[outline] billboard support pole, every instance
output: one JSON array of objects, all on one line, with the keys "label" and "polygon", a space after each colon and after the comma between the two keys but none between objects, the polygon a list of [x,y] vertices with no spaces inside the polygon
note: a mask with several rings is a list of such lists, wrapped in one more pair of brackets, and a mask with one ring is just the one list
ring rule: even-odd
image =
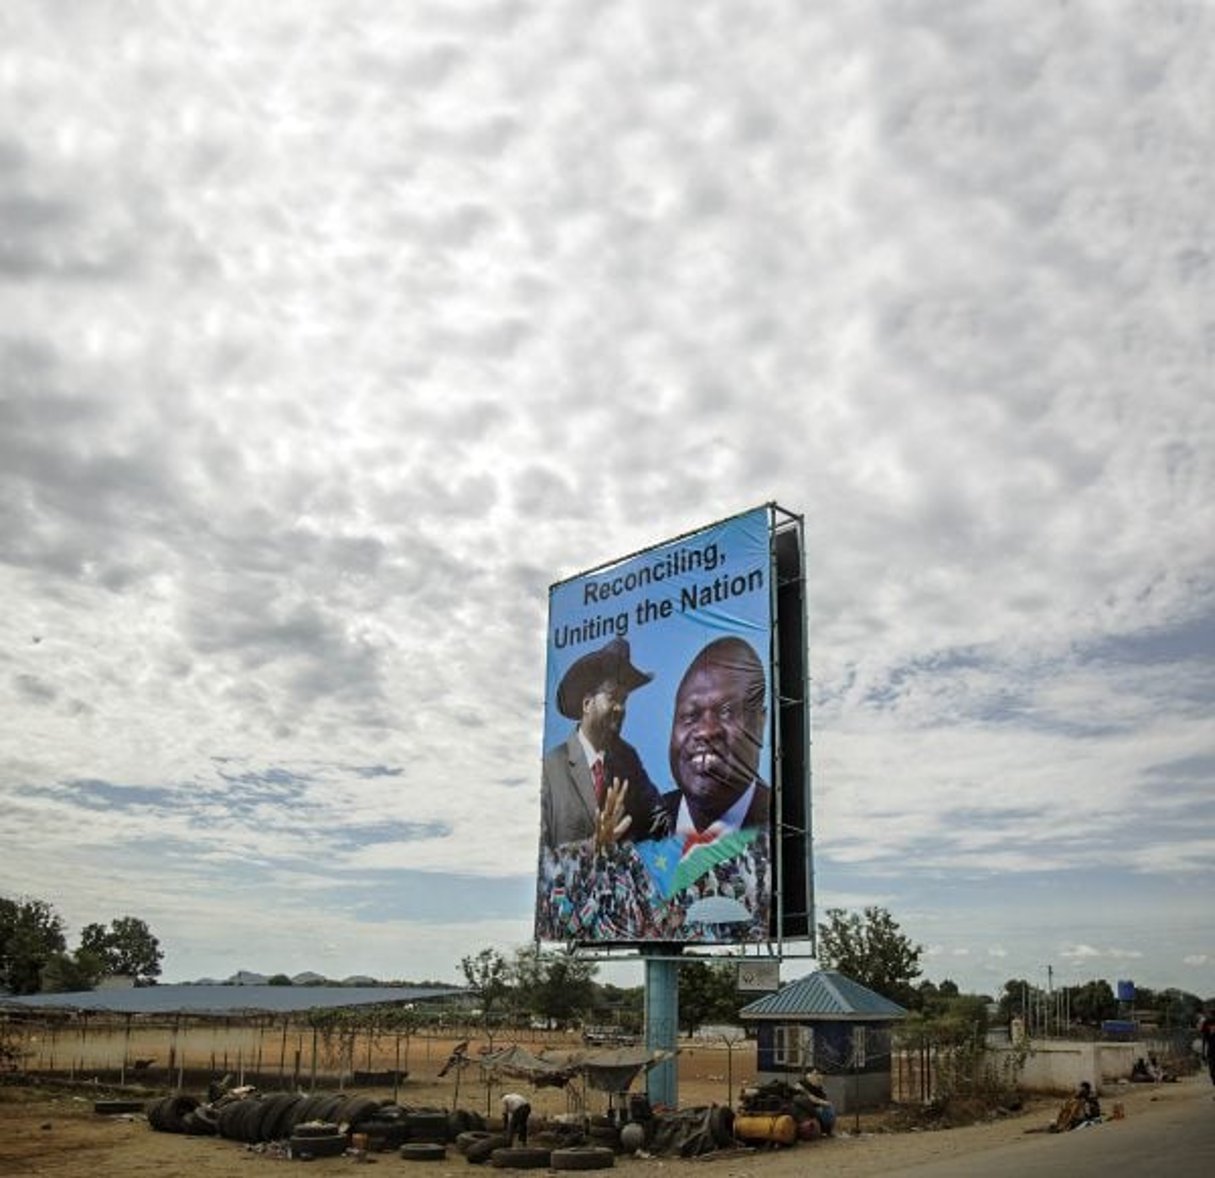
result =
[{"label": "billboard support pole", "polygon": [[670,1051],[672,1056],[649,1070],[646,1082],[648,1099],[652,1105],[662,1105],[672,1110],[678,1108],[678,1063],[677,1058],[679,961],[669,957],[661,958],[651,955],[657,952],[678,953],[680,946],[643,946],[641,950],[645,961],[645,1044],[648,1051]]}]

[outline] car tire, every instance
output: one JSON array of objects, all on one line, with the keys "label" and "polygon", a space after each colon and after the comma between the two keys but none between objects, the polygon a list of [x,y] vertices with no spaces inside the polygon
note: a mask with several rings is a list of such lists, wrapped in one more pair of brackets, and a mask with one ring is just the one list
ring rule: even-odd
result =
[{"label": "car tire", "polygon": [[339,1123],[352,1127],[372,1117],[382,1106],[381,1102],[373,1097],[360,1094],[349,1097],[343,1102],[334,1118]]},{"label": "car tire", "polygon": [[327,1135],[307,1136],[302,1137],[293,1135],[288,1141],[292,1158],[316,1158],[341,1156],[349,1146],[348,1138],[344,1134],[336,1133]]},{"label": "car tire", "polygon": [[94,1112],[103,1115],[114,1115],[134,1113],[146,1113],[147,1101],[142,1101],[122,1099],[106,1099],[94,1102]]},{"label": "car tire", "polygon": [[466,1159],[470,1164],[479,1165],[487,1163],[494,1151],[506,1147],[506,1137],[501,1134],[493,1133],[488,1135],[481,1140],[470,1143],[465,1152]]},{"label": "car tire", "polygon": [[457,1135],[454,1143],[457,1151],[463,1154],[467,1154],[468,1149],[475,1143],[483,1140],[494,1135],[484,1131],[468,1130]]},{"label": "car tire", "polygon": [[490,1156],[490,1164],[496,1168],[529,1169],[548,1168],[551,1158],[551,1151],[538,1147],[518,1146],[520,1147],[506,1147],[495,1149]]},{"label": "car tire", "polygon": [[620,1148],[620,1132],[617,1126],[610,1124],[603,1125],[599,1124],[592,1124],[589,1128],[587,1135],[591,1143],[598,1146],[608,1148],[614,1151]]},{"label": "car tire", "polygon": [[734,1131],[734,1114],[730,1108],[723,1106],[716,1106],[711,1110],[709,1118],[709,1131],[714,1141],[719,1147],[728,1148],[735,1144]]},{"label": "car tire", "polygon": [[613,1167],[615,1163],[615,1154],[609,1148],[593,1147],[559,1149],[552,1150],[550,1164],[553,1170],[593,1170]]},{"label": "car tire", "polygon": [[402,1159],[408,1161],[440,1161],[446,1159],[446,1146],[441,1144],[432,1142],[407,1142],[400,1147],[398,1153]]},{"label": "car tire", "polygon": [[410,1140],[416,1142],[426,1142],[438,1144],[446,1144],[449,1132],[448,1113],[440,1111],[424,1111],[411,1113],[407,1120]]}]

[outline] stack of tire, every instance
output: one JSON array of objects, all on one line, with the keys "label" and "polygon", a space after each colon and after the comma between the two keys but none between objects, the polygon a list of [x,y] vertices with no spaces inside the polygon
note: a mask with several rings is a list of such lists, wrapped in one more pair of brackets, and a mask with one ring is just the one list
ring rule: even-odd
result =
[{"label": "stack of tire", "polygon": [[210,1106],[216,1132],[226,1139],[252,1144],[276,1141],[287,1141],[293,1156],[310,1157],[338,1156],[349,1146],[347,1127],[371,1116],[380,1108],[381,1102],[367,1096],[333,1093],[307,1095],[285,1092],[254,1095]]},{"label": "stack of tire", "polygon": [[145,1112],[150,1126],[157,1131],[198,1135],[213,1135],[217,1132],[216,1117],[210,1106],[203,1105],[195,1098],[183,1095],[171,1095],[153,1101],[146,1106]]},{"label": "stack of tire", "polygon": [[[318,1094],[309,1096],[285,1092],[250,1096],[218,1105],[218,1130],[221,1137],[250,1144],[275,1141],[293,1141],[297,1135],[308,1140],[343,1137],[343,1150],[345,1139],[339,1132],[338,1113],[341,1106],[348,1098],[345,1094]],[[314,1148],[322,1151],[311,1156],[330,1156],[326,1150],[338,1150],[336,1141],[323,1141]]]},{"label": "stack of tire", "polygon": [[205,1105],[189,1096],[170,1096],[154,1102],[145,1109],[151,1128],[165,1132],[212,1134],[248,1144],[285,1140],[294,1156],[309,1157],[338,1156],[349,1146],[351,1133],[365,1136],[367,1150],[382,1151],[409,1148],[409,1154],[413,1159],[446,1154],[445,1145],[463,1133],[485,1131],[485,1118],[472,1111],[406,1107],[364,1095],[344,1093],[302,1094],[287,1092],[249,1095]]},{"label": "stack of tire", "polygon": [[[581,1144],[563,1144],[554,1148],[543,1144],[508,1146],[505,1134],[478,1130],[471,1130],[460,1133],[455,1140],[456,1149],[473,1165],[488,1164],[496,1168],[525,1169],[584,1170],[608,1168],[614,1165],[615,1157],[612,1149],[600,1146],[588,1146]],[[547,1131],[536,1134],[539,1142],[551,1135]],[[580,1134],[566,1135],[566,1141],[582,1139]]]},{"label": "stack of tire", "polygon": [[620,1128],[613,1119],[600,1115],[595,1115],[590,1118],[587,1133],[590,1144],[601,1148],[605,1148],[615,1152],[621,1149]]},{"label": "stack of tire", "polygon": [[523,1169],[549,1168],[553,1150],[540,1146],[508,1146],[505,1134],[480,1131],[467,1131],[459,1136],[456,1141],[457,1148],[471,1165],[489,1165],[502,1168]]}]

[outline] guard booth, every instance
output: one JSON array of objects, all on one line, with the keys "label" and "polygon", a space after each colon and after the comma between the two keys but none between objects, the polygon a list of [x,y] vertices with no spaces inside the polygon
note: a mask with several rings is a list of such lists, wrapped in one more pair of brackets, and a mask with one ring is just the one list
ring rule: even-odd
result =
[{"label": "guard booth", "polygon": [[782,989],[750,1003],[738,1013],[741,1020],[756,1027],[758,1083],[780,1080],[791,1085],[811,1069],[822,1073],[824,1090],[839,1114],[881,1108],[890,1102],[892,1066],[891,1042],[893,1025],[908,1016],[906,1009],[834,970],[820,970],[785,985]]}]

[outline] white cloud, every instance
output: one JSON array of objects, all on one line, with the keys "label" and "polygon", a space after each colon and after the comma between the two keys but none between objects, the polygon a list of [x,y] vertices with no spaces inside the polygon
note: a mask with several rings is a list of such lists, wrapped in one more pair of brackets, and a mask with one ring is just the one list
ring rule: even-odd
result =
[{"label": "white cloud", "polygon": [[[1074,963],[1181,960],[1207,926],[1187,901],[1210,872],[1215,832],[1200,803],[1212,786],[1215,410],[1209,395],[1213,130],[1202,117],[1212,14],[1181,2],[1109,17],[1099,5],[855,4],[840,12],[712,0],[691,17],[642,3],[541,6],[482,3],[403,11],[317,0],[285,11],[184,5],[131,22],[120,10],[11,5],[0,60],[1,115],[0,372],[0,674],[12,703],[0,753],[0,891],[43,894],[79,923],[149,906],[149,867],[174,974],[289,965],[231,960],[237,886],[263,888],[294,932],[295,901],[344,881],[327,919],[354,972],[445,975],[478,937],[526,940],[535,839],[545,592],[551,581],[756,503],[776,499],[807,518],[817,861],[822,905],[881,903],[952,956],[1031,974],[1064,943]],[[1111,886],[1129,876],[1166,902],[1142,933],[1077,929],[1068,890],[1077,873]],[[428,879],[444,932],[365,913]],[[468,924],[469,876],[517,905]],[[1156,981],[1210,991],[1206,961]],[[224,897],[213,924],[191,902],[200,891]]]}]

